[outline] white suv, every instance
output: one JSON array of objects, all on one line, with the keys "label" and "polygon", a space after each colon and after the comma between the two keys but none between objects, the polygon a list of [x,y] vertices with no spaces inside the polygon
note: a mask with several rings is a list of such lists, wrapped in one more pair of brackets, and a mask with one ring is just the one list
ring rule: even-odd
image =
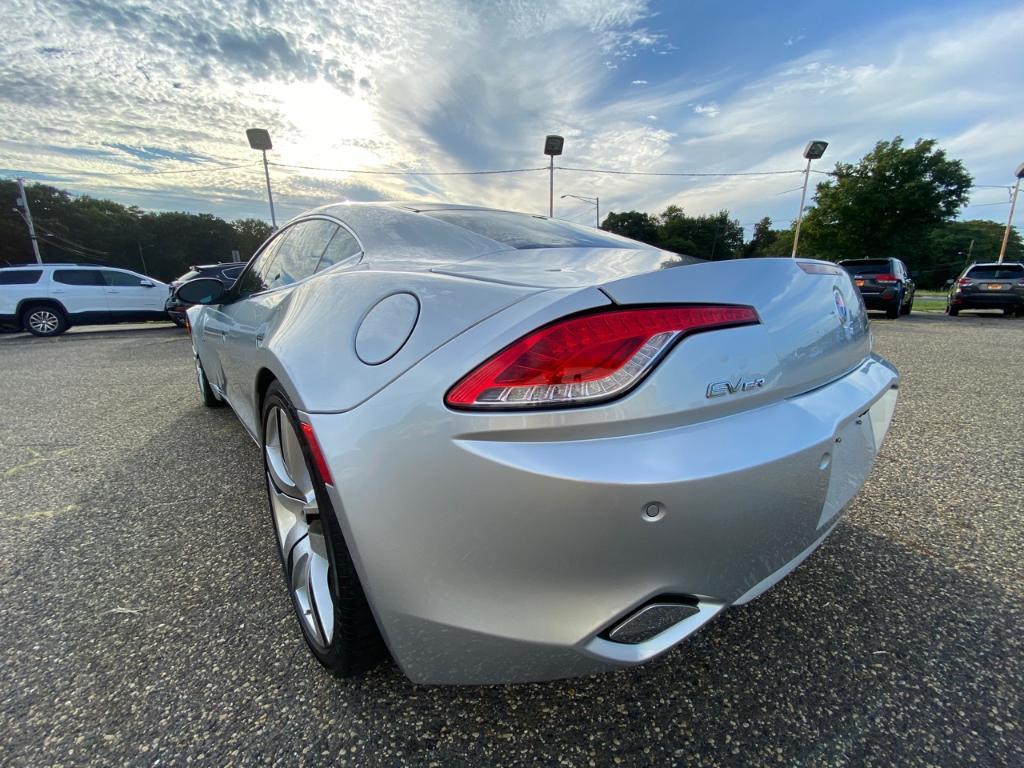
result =
[{"label": "white suv", "polygon": [[66,264],[42,264],[0,269],[0,324],[22,328],[37,336],[52,336],[60,334],[72,325],[113,323],[168,318],[163,306],[170,290],[166,284],[124,269]]}]

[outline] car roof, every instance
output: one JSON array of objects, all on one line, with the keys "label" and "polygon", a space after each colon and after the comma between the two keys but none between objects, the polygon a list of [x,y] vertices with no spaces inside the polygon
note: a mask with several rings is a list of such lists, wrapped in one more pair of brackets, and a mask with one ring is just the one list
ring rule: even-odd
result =
[{"label": "car roof", "polygon": [[969,268],[980,267],[992,267],[996,268],[1003,267],[1010,265],[1015,266],[1020,266],[1024,267],[1024,262],[986,262],[984,263],[974,263],[969,266]]}]

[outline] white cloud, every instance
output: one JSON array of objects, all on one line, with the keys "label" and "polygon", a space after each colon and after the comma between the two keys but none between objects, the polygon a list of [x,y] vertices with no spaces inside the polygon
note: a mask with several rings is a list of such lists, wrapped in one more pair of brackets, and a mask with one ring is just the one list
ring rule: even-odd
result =
[{"label": "white cloud", "polygon": [[[539,143],[548,131],[566,136],[565,166],[668,172],[753,171],[796,168],[809,137],[831,141],[822,169],[837,160],[855,160],[881,138],[936,136],[953,155],[963,158],[980,183],[1002,183],[1016,165],[1024,106],[1014,97],[1023,63],[1024,10],[1017,6],[979,16],[968,9],[904,19],[868,34],[858,28],[822,47],[802,43],[799,55],[754,74],[731,71],[720,79],[686,69],[669,81],[649,75],[624,91],[613,69],[642,53],[670,55],[675,47],[642,0],[518,0],[498,5],[462,0],[254,0],[243,17],[229,0],[194,0],[186,5],[118,4],[111,0],[77,0],[43,6],[28,0],[7,0],[0,16],[0,148],[7,168],[48,173],[62,186],[148,206],[265,215],[259,159],[244,143],[244,128],[263,124],[275,137],[274,162],[336,168],[485,169],[544,165]],[[293,170],[274,167],[275,196],[289,213],[332,199],[431,197],[532,210],[546,210],[546,175],[402,178]],[[729,207],[746,223],[768,213],[783,221],[796,211],[791,196],[776,196],[800,182],[797,175],[704,180],[559,171],[556,181],[565,192],[601,195],[603,209],[660,209],[671,201],[697,213]],[[217,173],[109,178],[94,173],[180,167],[189,159],[199,163],[252,162],[248,168]],[[995,215],[996,208],[980,208],[975,215]]]}]

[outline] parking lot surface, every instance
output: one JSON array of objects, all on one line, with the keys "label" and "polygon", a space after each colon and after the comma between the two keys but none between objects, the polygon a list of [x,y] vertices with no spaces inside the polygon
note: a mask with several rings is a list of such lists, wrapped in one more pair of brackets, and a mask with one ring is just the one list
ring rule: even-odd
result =
[{"label": "parking lot surface", "polygon": [[392,664],[349,682],[328,677],[308,655],[290,611],[266,511],[259,452],[227,409],[209,411],[198,405],[187,336],[172,328],[43,339],[0,337],[0,765],[54,764],[648,765],[1024,765],[1024,428],[1024,320],[913,315],[896,321],[873,320],[877,349],[897,364],[904,376],[896,419],[871,476],[831,539],[788,579],[751,605],[731,610],[688,642],[651,664],[602,676],[544,684],[469,688],[413,687]]}]

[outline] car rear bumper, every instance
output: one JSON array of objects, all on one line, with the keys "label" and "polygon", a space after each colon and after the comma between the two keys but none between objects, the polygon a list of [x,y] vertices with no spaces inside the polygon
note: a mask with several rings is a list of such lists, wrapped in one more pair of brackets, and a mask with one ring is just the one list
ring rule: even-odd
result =
[{"label": "car rear bumper", "polygon": [[[308,414],[332,470],[334,506],[379,625],[397,662],[414,682],[479,683],[551,679],[643,662],[669,649],[717,615],[724,607],[752,600],[793,569],[823,541],[866,478],[892,417],[900,376],[886,360],[872,355],[848,375],[803,395],[707,421],[647,432],[571,439],[546,439],[532,431],[464,432],[463,414],[405,406],[387,390],[351,412]],[[696,611],[638,644],[615,643],[606,632],[652,601],[686,602]]]},{"label": "car rear bumper", "polygon": [[1011,291],[999,292],[994,292],[954,296],[952,300],[953,305],[963,309],[979,309],[1008,308],[1024,306],[1024,296]]},{"label": "car rear bumper", "polygon": [[888,288],[879,292],[867,292],[861,291],[861,296],[867,309],[877,310],[890,308],[900,299],[900,292],[898,288]]}]

